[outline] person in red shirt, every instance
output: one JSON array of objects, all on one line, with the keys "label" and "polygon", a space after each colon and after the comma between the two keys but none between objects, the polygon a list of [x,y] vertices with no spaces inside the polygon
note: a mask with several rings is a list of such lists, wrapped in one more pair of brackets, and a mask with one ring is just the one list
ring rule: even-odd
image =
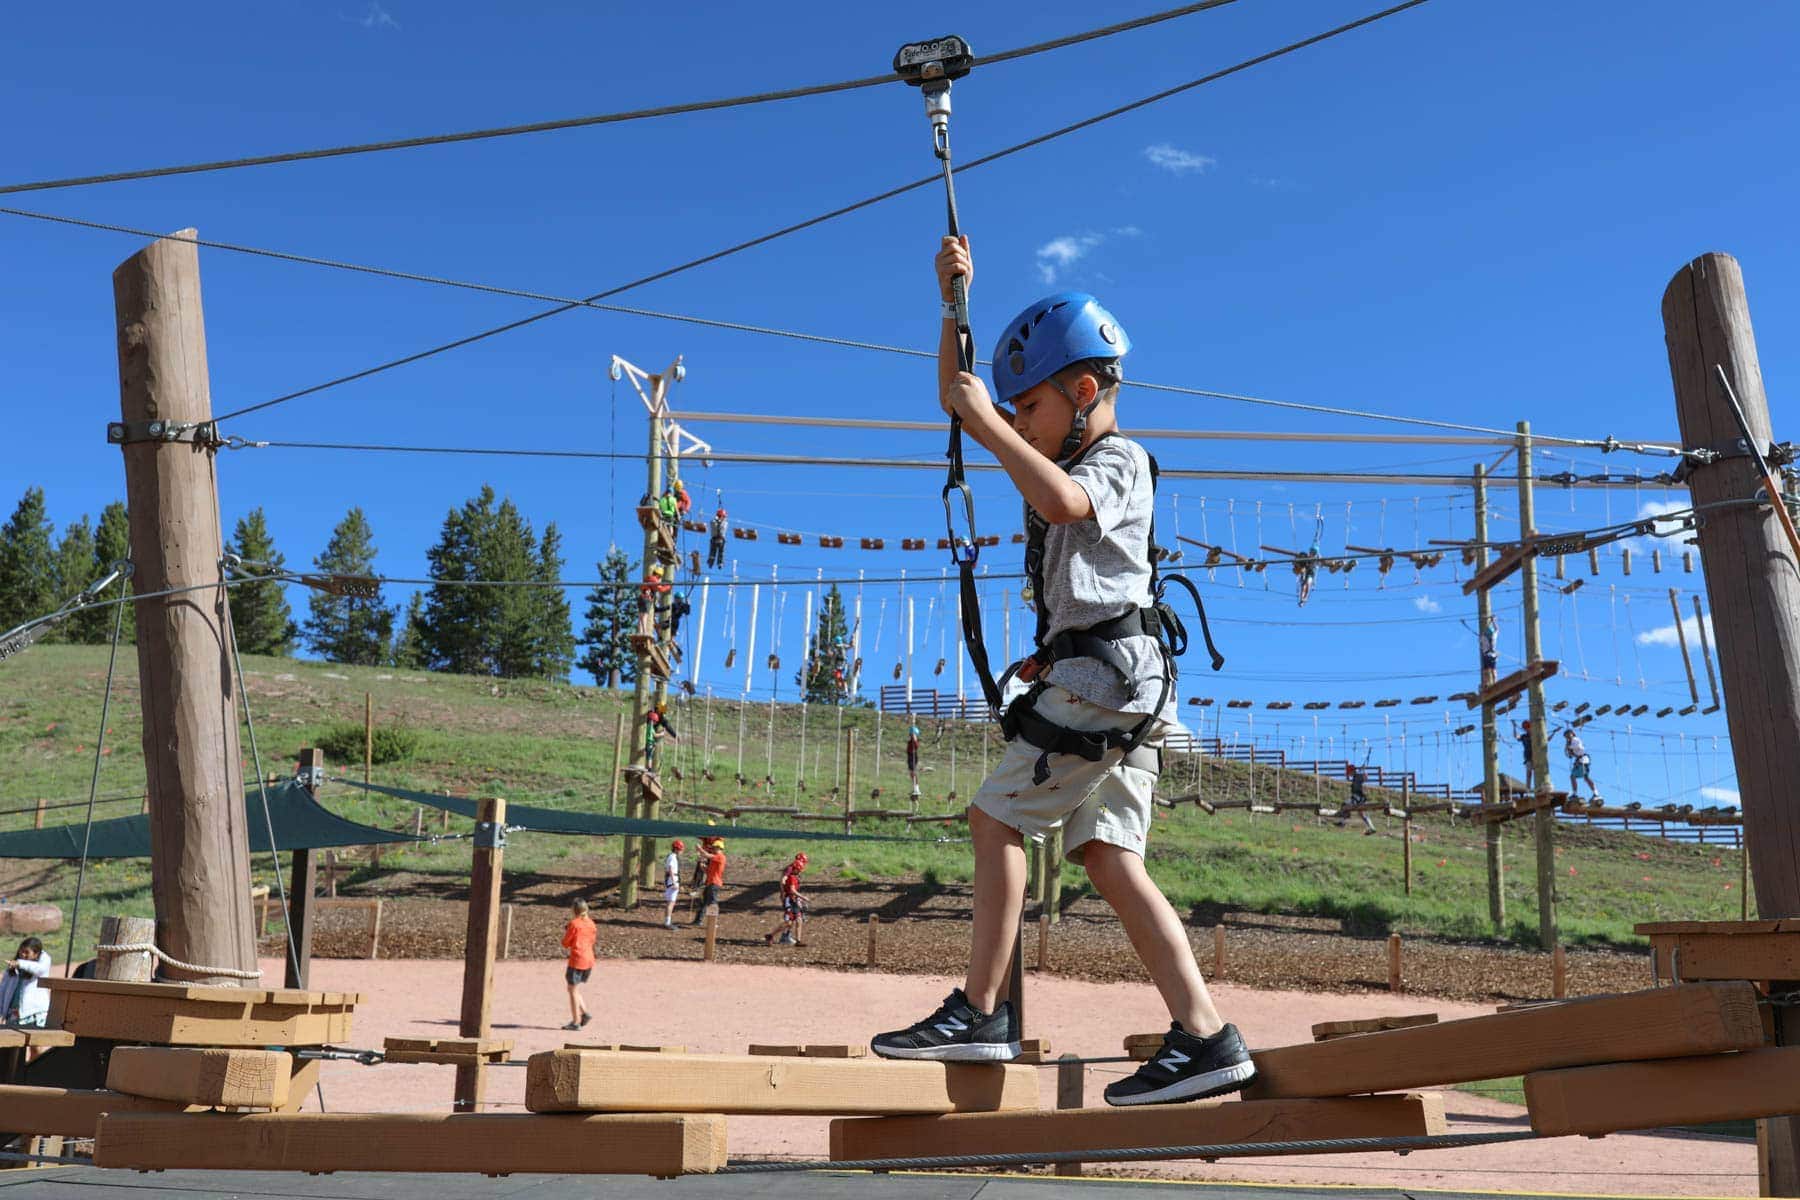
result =
[{"label": "person in red shirt", "polygon": [[703,839],[701,846],[704,882],[693,925],[700,925],[710,909],[716,913],[720,887],[723,883],[727,860],[724,838]]},{"label": "person in red shirt", "polygon": [[782,922],[765,935],[765,943],[774,944],[779,933],[781,945],[805,945],[801,939],[803,932],[803,916],[806,902],[799,889],[799,878],[806,868],[809,860],[804,852],[798,852],[785,870],[781,882],[780,894],[782,907]]},{"label": "person in red shirt", "polygon": [[568,952],[565,976],[571,1008],[571,1021],[564,1026],[564,1030],[577,1030],[589,1023],[592,1014],[587,1010],[579,989],[589,978],[595,963],[594,949],[597,935],[596,925],[588,915],[589,906],[584,899],[576,898],[571,905],[572,915],[566,925],[561,944]]}]

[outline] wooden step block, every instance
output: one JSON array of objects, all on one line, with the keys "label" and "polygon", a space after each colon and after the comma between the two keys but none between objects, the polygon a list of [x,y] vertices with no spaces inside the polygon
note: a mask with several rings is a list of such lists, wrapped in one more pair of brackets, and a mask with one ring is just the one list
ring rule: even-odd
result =
[{"label": "wooden step block", "polygon": [[1255,1052],[1258,1074],[1244,1094],[1251,1098],[1340,1096],[1470,1082],[1559,1068],[1755,1049],[1765,1040],[1755,990],[1748,983],[1708,983],[1573,1000],[1562,1004]]},{"label": "wooden step block", "polygon": [[511,1174],[615,1174],[667,1176],[714,1172],[726,1162],[726,1121],[717,1115],[538,1116],[527,1114],[111,1114],[99,1120],[94,1155],[96,1166],[144,1170],[199,1169],[307,1171],[466,1172],[497,1176]]},{"label": "wooden step block", "polygon": [[880,1158],[981,1153],[1015,1153],[1312,1139],[1436,1135],[1446,1131],[1442,1097],[1434,1094],[1272,1101],[1202,1102],[1122,1108],[1107,1107],[1030,1112],[834,1120],[830,1130],[830,1156],[833,1161],[850,1162]]},{"label": "wooden step block", "polygon": [[499,1063],[509,1061],[513,1044],[513,1040],[448,1038],[440,1039],[389,1038],[384,1039],[384,1060],[392,1064],[421,1064],[474,1065],[478,1063]]},{"label": "wooden step block", "polygon": [[533,1054],[527,1069],[526,1107],[534,1112],[692,1112],[788,1115],[877,1114],[923,1114],[1034,1108],[1039,1104],[1035,1069],[1027,1066],[721,1055],[685,1056],[569,1051]]},{"label": "wooden step block", "polygon": [[1315,1041],[1325,1041],[1340,1037],[1434,1024],[1439,1020],[1435,1013],[1399,1015],[1363,1019],[1323,1022],[1314,1024],[1310,1030]]},{"label": "wooden step block", "polygon": [[1572,1134],[1598,1135],[1618,1131],[1800,1114],[1800,1047],[1771,1047],[1732,1054],[1627,1063],[1531,1073],[1525,1076],[1525,1094],[1533,1130],[1548,1137]]},{"label": "wooden step block", "polygon": [[100,1114],[132,1112],[179,1113],[189,1110],[183,1103],[130,1095],[110,1090],[85,1090],[0,1084],[0,1129],[22,1134],[92,1137]]},{"label": "wooden step block", "polygon": [[1123,1044],[1124,1054],[1137,1061],[1147,1061],[1160,1049],[1165,1035],[1162,1033],[1130,1034],[1124,1038]]},{"label": "wooden step block", "polygon": [[868,1056],[868,1047],[860,1044],[850,1045],[831,1044],[817,1045],[781,1045],[751,1044],[747,1051],[749,1055],[760,1056],[826,1058],[863,1058]]},{"label": "wooden step block", "polygon": [[107,1078],[108,1089],[119,1092],[194,1105],[273,1109],[286,1105],[294,1061],[285,1051],[121,1046],[112,1050]]},{"label": "wooden step block", "polygon": [[142,983],[51,977],[40,982],[52,994],[47,1024],[80,1037],[168,1045],[267,1047],[273,1045],[292,1047],[341,1043],[350,1039],[353,1010],[362,997],[354,993]]}]

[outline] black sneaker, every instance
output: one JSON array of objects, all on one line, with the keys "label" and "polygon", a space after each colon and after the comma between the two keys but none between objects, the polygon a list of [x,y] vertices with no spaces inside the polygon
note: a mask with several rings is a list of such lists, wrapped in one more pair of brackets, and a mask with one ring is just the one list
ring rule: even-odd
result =
[{"label": "black sneaker", "polygon": [[883,1057],[940,1061],[1009,1061],[1018,1057],[1021,1050],[1011,1002],[1002,1002],[993,1014],[983,1013],[971,1006],[963,990],[959,988],[951,993],[937,1011],[923,1020],[905,1029],[877,1035],[870,1043],[876,1054]]},{"label": "black sneaker", "polygon": [[1202,1039],[1190,1034],[1177,1022],[1173,1022],[1157,1053],[1128,1078],[1109,1085],[1103,1095],[1108,1105],[1121,1106],[1177,1102],[1221,1095],[1241,1090],[1255,1074],[1255,1065],[1236,1027],[1227,1023],[1218,1034]]}]

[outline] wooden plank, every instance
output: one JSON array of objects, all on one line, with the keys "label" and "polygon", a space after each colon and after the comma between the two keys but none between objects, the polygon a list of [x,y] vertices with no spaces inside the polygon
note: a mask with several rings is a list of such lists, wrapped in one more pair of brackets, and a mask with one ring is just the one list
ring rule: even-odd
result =
[{"label": "wooden plank", "polygon": [[619,1052],[665,1054],[688,1054],[688,1049],[684,1046],[649,1046],[645,1045],[565,1043],[563,1050],[589,1050],[609,1052]]},{"label": "wooden plank", "polygon": [[1670,961],[1671,973],[1681,981],[1722,980],[1800,980],[1800,931],[1752,934],[1683,934],[1672,937],[1674,956]]},{"label": "wooden plank", "polygon": [[1321,1022],[1313,1025],[1310,1030],[1315,1041],[1325,1041],[1340,1037],[1434,1024],[1439,1021],[1436,1013],[1415,1014],[1386,1016],[1372,1018]]},{"label": "wooden plank", "polygon": [[511,1174],[640,1174],[667,1176],[713,1172],[726,1162],[726,1122],[715,1115],[538,1116],[527,1114],[111,1114],[100,1118],[94,1152],[96,1166],[142,1170],[201,1169],[292,1171],[472,1172],[495,1176]]},{"label": "wooden plank", "polygon": [[552,1051],[531,1056],[527,1070],[526,1107],[533,1112],[695,1112],[788,1115],[849,1114],[919,1114],[1035,1108],[1038,1102],[1035,1068],[1013,1065],[709,1055],[686,1056]]},{"label": "wooden plank", "polygon": [[1521,567],[1527,555],[1536,552],[1529,542],[1503,550],[1494,561],[1481,569],[1461,586],[1465,595],[1492,588]]},{"label": "wooden plank", "polygon": [[292,1006],[266,1005],[227,1006],[194,1002],[150,1003],[135,998],[94,995],[83,996],[53,993],[48,1021],[81,1037],[156,1044],[226,1047],[313,1046],[346,1041],[352,1035],[350,1010],[305,1011]]},{"label": "wooden plank", "polygon": [[[1800,918],[1747,921],[1701,921],[1637,923],[1633,932],[1648,936],[1663,934],[1760,934],[1790,932],[1800,932]],[[1641,812],[1632,815],[1642,816]]]},{"label": "wooden plank", "polygon": [[1619,1131],[1800,1114],[1800,1047],[1770,1047],[1733,1054],[1671,1059],[1656,1062],[1624,1063],[1526,1074],[1525,1093],[1533,1130],[1548,1137],[1575,1134],[1595,1135]]},{"label": "wooden plank", "polygon": [[53,994],[57,992],[154,998],[160,1001],[177,1000],[235,1004],[276,1004],[320,1007],[353,1006],[363,1001],[361,993],[335,993],[297,989],[269,989],[188,985],[176,983],[139,983],[94,979],[46,977],[39,983]]},{"label": "wooden plank", "polygon": [[1071,1151],[1256,1141],[1432,1135],[1446,1132],[1442,1098],[1435,1094],[1270,1101],[1201,1102],[1158,1106],[1088,1108],[1031,1112],[833,1120],[830,1130],[830,1159],[843,1162],[902,1156]]},{"label": "wooden plank", "polygon": [[747,1050],[748,1054],[755,1056],[800,1057],[845,1059],[854,1058],[864,1058],[868,1056],[868,1047],[860,1044],[833,1044],[777,1045],[751,1044]]},{"label": "wooden plank", "polygon": [[1512,696],[1524,691],[1532,684],[1554,676],[1559,670],[1559,661],[1543,659],[1531,664],[1496,681],[1465,701],[1466,707],[1471,710],[1482,706],[1501,703]]},{"label": "wooden plank", "polygon": [[16,1049],[26,1047],[55,1047],[72,1045],[75,1039],[72,1033],[59,1029],[19,1028],[0,1028],[0,1049]]},{"label": "wooden plank", "polygon": [[264,1109],[281,1107],[287,1102],[293,1061],[288,1053],[268,1050],[179,1048],[120,1045],[111,1052],[107,1078],[108,1089],[122,1093],[198,1105]]},{"label": "wooden plank", "polygon": [[1591,997],[1543,1007],[1255,1052],[1258,1073],[1244,1093],[1252,1098],[1341,1096],[1475,1081],[1567,1067],[1728,1052],[1759,1047],[1765,1040],[1754,987],[1745,983],[1712,983],[1675,986],[1613,996]]},{"label": "wooden plank", "polygon": [[109,1090],[86,1090],[0,1084],[0,1129],[23,1134],[92,1137],[100,1115],[109,1112],[185,1112],[189,1107],[179,1102],[133,1096]]}]

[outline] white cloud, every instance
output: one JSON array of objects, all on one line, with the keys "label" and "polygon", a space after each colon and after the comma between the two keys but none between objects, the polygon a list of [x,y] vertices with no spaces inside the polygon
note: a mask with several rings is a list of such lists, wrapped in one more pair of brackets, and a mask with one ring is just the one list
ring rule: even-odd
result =
[{"label": "white cloud", "polygon": [[1741,803],[1740,793],[1737,789],[1714,786],[1707,786],[1699,789],[1699,794],[1702,799],[1732,805],[1737,805]]},{"label": "white cloud", "polygon": [[1061,275],[1105,240],[1102,234],[1083,234],[1071,236],[1066,235],[1055,238],[1039,247],[1036,252],[1037,267],[1044,283],[1048,285],[1056,283]]},{"label": "white cloud", "polygon": [[1167,143],[1159,143],[1145,147],[1143,152],[1146,159],[1153,165],[1176,175],[1203,173],[1216,164],[1216,159],[1210,156],[1192,153]]},{"label": "white cloud", "polygon": [[[1639,645],[1678,647],[1680,642],[1675,624],[1669,623],[1638,633],[1636,640]],[[1682,632],[1686,637],[1691,654],[1699,654],[1698,621],[1690,616],[1682,620]],[[1713,642],[1713,624],[1710,612],[1706,618],[1705,628],[1709,642]]]},{"label": "white cloud", "polygon": [[402,27],[393,16],[376,0],[369,0],[367,7],[361,16],[344,18],[352,23],[357,24],[366,29],[383,29],[398,30]]},{"label": "white cloud", "polygon": [[1435,614],[1442,611],[1441,604],[1435,599],[1428,595],[1421,594],[1413,597],[1412,601],[1414,608],[1423,613]]}]

